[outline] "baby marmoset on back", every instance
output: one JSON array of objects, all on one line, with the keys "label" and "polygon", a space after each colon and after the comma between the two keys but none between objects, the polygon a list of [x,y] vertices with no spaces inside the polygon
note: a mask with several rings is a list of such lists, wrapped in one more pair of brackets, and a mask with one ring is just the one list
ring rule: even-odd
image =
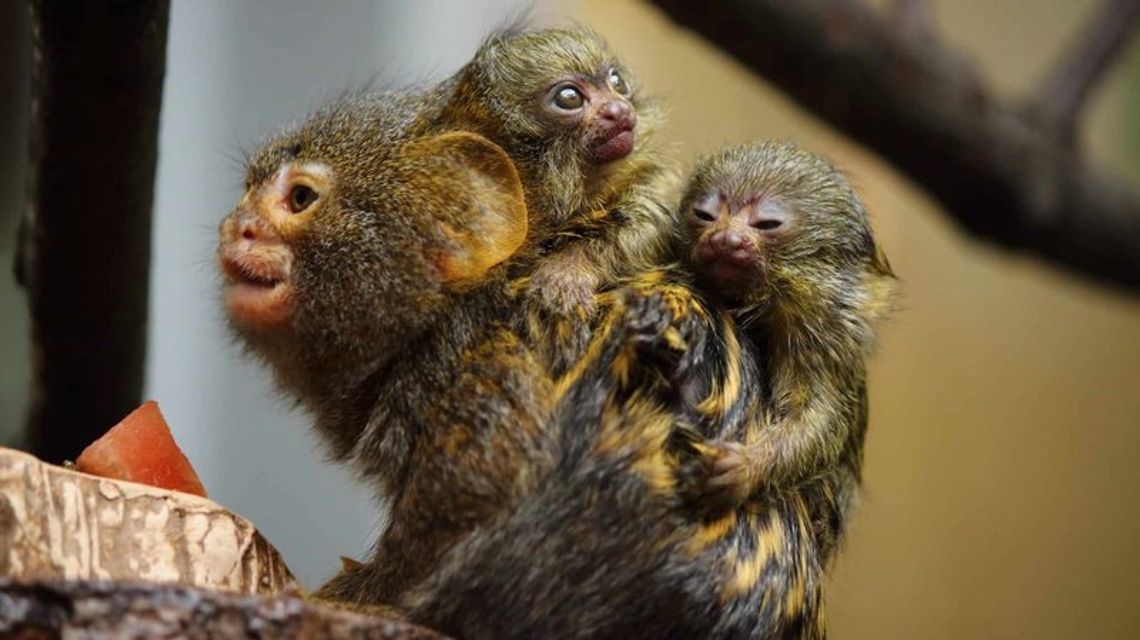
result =
[{"label": "baby marmoset on back", "polygon": [[[675,173],[662,160],[653,139],[662,117],[659,108],[647,98],[632,74],[594,31],[582,28],[528,32],[506,31],[488,38],[470,62],[440,90],[448,95],[446,105],[434,120],[433,127],[477,132],[504,148],[515,163],[522,178],[530,217],[530,239],[536,259],[526,285],[529,299],[541,316],[589,316],[597,289],[657,262],[666,250],[676,184]],[[536,327],[541,334],[550,328]]]},{"label": "baby marmoset on back", "polygon": [[876,324],[892,311],[898,283],[875,241],[865,209],[850,184],[837,169],[818,156],[789,143],[769,142],[731,147],[699,162],[688,185],[682,205],[676,244],[679,259],[696,277],[696,286],[733,314],[757,354],[761,372],[761,416],[741,441],[709,441],[697,446],[706,453],[709,475],[702,491],[708,506],[733,506],[762,490],[793,490],[802,482],[831,475],[842,479],[841,512],[847,509],[859,479],[863,440],[867,424],[866,359],[874,345]]}]

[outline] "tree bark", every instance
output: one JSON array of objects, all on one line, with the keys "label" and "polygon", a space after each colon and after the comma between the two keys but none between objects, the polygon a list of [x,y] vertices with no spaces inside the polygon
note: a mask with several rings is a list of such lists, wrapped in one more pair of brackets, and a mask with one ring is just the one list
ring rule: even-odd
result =
[{"label": "tree bark", "polygon": [[[1088,169],[1065,136],[1029,109],[1012,106],[991,95],[974,67],[923,29],[909,31],[856,0],[726,0],[714,3],[696,3],[685,0],[652,0],[676,22],[699,33],[775,84],[808,110],[875,151],[931,194],[964,229],[1007,248],[1024,250],[1097,281],[1133,292],[1140,291],[1140,191]],[[1093,73],[1104,66],[1087,65]]]},{"label": "tree bark", "polygon": [[294,579],[277,552],[248,521],[205,498],[124,481],[102,478],[44,463],[25,453],[0,447],[0,637],[31,638],[207,637],[212,638],[334,638],[427,639],[443,636],[393,619],[394,611],[377,607],[366,617],[303,599]]},{"label": "tree bark", "polygon": [[33,1],[33,102],[30,168],[30,206],[22,224],[16,271],[29,296],[34,354],[33,389],[28,426],[30,445],[39,457],[56,463],[78,454],[83,447],[139,404],[143,381],[152,206],[169,3],[165,0],[85,2],[39,0]]},{"label": "tree bark", "polygon": [[278,553],[248,521],[206,498],[130,482],[106,479],[47,464],[19,451],[0,448],[0,576],[23,581],[59,579],[144,580],[246,594],[266,594],[297,588],[297,584]]},{"label": "tree bark", "polygon": [[17,639],[68,638],[76,640],[114,638],[209,638],[217,640],[281,639],[316,640],[361,639],[390,640],[442,640],[445,636],[407,623],[332,609],[306,601],[294,595],[243,597],[183,587],[121,583],[61,582],[18,583],[0,579],[0,636]]}]

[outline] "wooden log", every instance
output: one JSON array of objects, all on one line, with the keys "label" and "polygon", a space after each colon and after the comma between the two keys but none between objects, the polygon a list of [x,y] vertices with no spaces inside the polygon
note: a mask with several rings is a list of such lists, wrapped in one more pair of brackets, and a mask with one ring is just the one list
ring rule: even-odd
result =
[{"label": "wooden log", "polygon": [[328,608],[288,594],[269,596],[240,596],[167,585],[76,582],[47,582],[24,584],[0,579],[0,637],[23,639],[61,637],[77,640],[115,638],[169,638],[254,639],[273,640],[286,638],[332,640],[343,638],[387,640],[436,640],[444,637],[434,632],[406,623]]},{"label": "wooden log", "polygon": [[279,554],[248,521],[209,499],[134,483],[97,477],[42,462],[27,453],[0,448],[0,576],[22,581],[53,579],[86,580],[139,580],[245,594],[270,594],[298,586]]}]

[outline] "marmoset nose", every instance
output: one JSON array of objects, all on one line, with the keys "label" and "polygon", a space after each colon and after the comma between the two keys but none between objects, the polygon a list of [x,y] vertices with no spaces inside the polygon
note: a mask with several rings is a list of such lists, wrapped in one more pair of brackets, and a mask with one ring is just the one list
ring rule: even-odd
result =
[{"label": "marmoset nose", "polygon": [[630,110],[628,105],[622,101],[618,100],[611,100],[603,105],[600,110],[601,117],[611,120],[617,120],[629,114]]},{"label": "marmoset nose", "polygon": [[734,229],[717,230],[710,239],[710,243],[716,248],[728,251],[734,251],[741,248],[745,245],[746,241],[743,235],[738,231]]},{"label": "marmoset nose", "polygon": [[706,260],[728,264],[740,268],[748,269],[755,266],[757,258],[757,247],[749,241],[744,232],[731,228],[714,231],[700,250]]},{"label": "marmoset nose", "polygon": [[280,237],[274,229],[263,218],[252,211],[245,209],[234,213],[222,223],[222,237],[224,241],[234,242],[240,239],[251,243],[280,242]]},{"label": "marmoset nose", "polygon": [[636,123],[636,116],[631,106],[626,101],[614,99],[604,104],[599,109],[598,115],[604,121],[613,126],[632,129]]}]

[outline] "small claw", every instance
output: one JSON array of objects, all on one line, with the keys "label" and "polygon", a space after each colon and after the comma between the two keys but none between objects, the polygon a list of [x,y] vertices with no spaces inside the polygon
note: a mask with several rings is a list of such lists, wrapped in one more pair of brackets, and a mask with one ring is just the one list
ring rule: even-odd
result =
[{"label": "small claw", "polygon": [[667,291],[654,291],[647,293],[632,290],[626,299],[627,313],[625,322],[631,333],[631,339],[653,357],[662,361],[669,377],[675,380],[681,379],[701,356],[704,340],[700,319],[689,308],[689,300]]},{"label": "small claw", "polygon": [[711,467],[715,476],[735,471],[739,472],[747,466],[749,455],[745,446],[739,443],[722,441],[713,443],[715,450],[710,454],[714,457]]},{"label": "small claw", "polygon": [[742,502],[747,496],[747,492],[744,488],[748,485],[747,474],[743,468],[738,467],[709,476],[706,482],[706,486],[710,488],[709,493],[731,493],[734,497],[734,501],[738,501]]},{"label": "small claw", "polygon": [[705,514],[717,514],[736,509],[750,498],[755,488],[750,452],[747,447],[739,443],[723,441],[703,442],[699,447],[701,460],[699,476],[692,497],[698,511]]}]

